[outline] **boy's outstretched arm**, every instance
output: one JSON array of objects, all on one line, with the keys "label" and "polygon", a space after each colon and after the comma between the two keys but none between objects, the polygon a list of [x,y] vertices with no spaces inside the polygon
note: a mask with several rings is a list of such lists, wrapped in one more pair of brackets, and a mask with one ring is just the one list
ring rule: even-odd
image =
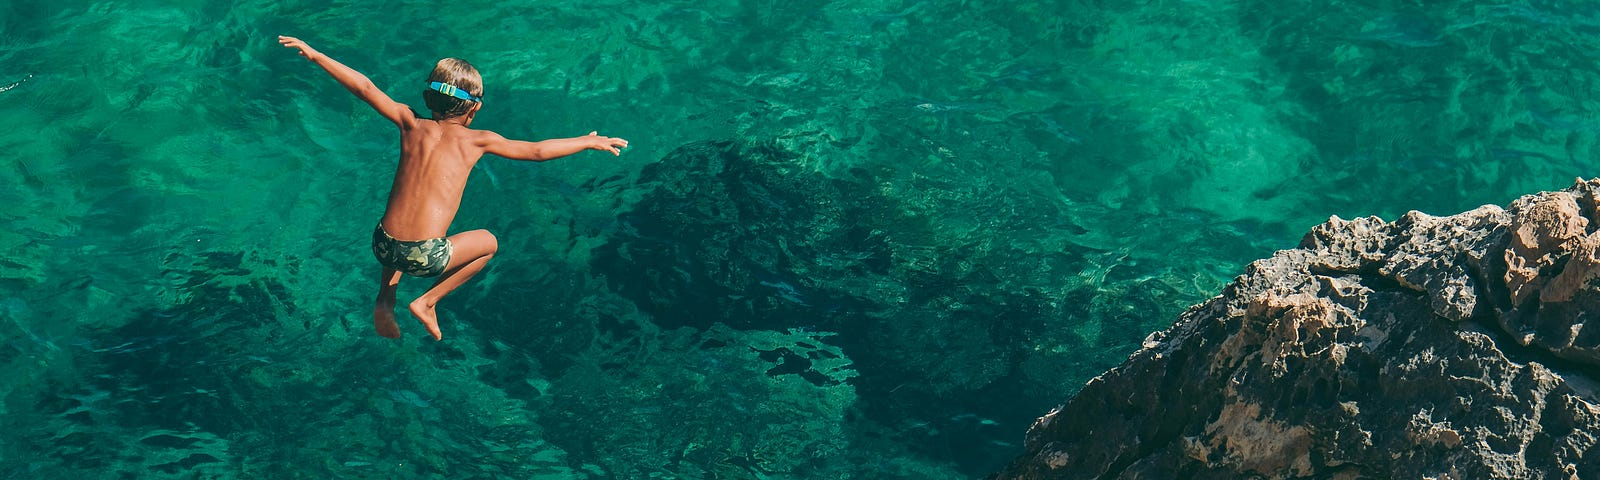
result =
[{"label": "boy's outstretched arm", "polygon": [[514,160],[545,161],[570,155],[589,149],[607,151],[620,156],[620,149],[628,146],[627,140],[619,138],[599,136],[596,132],[591,132],[586,136],[530,142],[507,139],[496,133],[483,130],[479,145],[488,153]]},{"label": "boy's outstretched arm", "polygon": [[355,95],[373,107],[381,115],[403,129],[409,129],[415,124],[416,118],[408,106],[394,101],[380,89],[366,76],[317,51],[303,41],[293,37],[278,36],[279,43],[288,48],[297,49],[301,55],[325,70],[337,81]]}]

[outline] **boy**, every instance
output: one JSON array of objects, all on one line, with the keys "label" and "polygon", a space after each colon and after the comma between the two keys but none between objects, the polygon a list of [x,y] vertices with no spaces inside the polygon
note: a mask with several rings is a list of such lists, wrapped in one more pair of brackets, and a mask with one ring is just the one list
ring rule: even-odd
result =
[{"label": "boy", "polygon": [[482,80],[475,68],[463,60],[448,58],[439,61],[428,78],[424,98],[434,118],[419,118],[411,108],[390,98],[362,74],[322,54],[295,37],[278,36],[281,45],[295,49],[398,127],[401,133],[401,154],[385,212],[374,232],[372,248],[382,268],[373,324],[381,337],[400,338],[400,332],[394,318],[395,291],[402,273],[420,277],[439,277],[432,287],[409,304],[409,309],[436,340],[442,339],[435,312],[437,302],[483,269],[497,251],[497,237],[482,229],[445,236],[458,210],[468,175],[485,152],[514,160],[543,161],[567,156],[588,149],[608,151],[616,155],[629,143],[624,139],[599,136],[594,132],[581,137],[530,142],[509,140],[492,131],[467,129],[482,105]]}]

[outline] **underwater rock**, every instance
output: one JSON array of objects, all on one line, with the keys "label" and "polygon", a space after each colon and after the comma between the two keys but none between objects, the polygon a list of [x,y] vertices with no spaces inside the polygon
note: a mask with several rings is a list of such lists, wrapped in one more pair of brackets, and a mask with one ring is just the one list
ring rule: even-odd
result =
[{"label": "underwater rock", "polygon": [[1600,478],[1600,455],[1593,451],[1600,438],[1600,331],[1585,328],[1590,312],[1600,311],[1600,235],[1596,232],[1600,180],[1579,181],[1570,189],[1522,197],[1505,209],[1491,205],[1445,218],[1412,212],[1392,223],[1371,217],[1345,221],[1336,217],[1310,230],[1299,246],[1253,263],[1218,296],[1183,313],[1170,329],[1152,334],[1125,363],[1089,381],[1079,393],[1034,423],[1026,435],[1025,453],[991,479],[1158,478],[1428,478]]},{"label": "underwater rock", "polygon": [[[825,173],[779,143],[759,140],[697,142],[683,145],[641,171],[634,187],[639,198],[618,214],[607,241],[590,251],[591,269],[645,321],[600,320],[596,337],[622,351],[651,352],[650,361],[683,368],[651,347],[661,331],[733,329],[742,337],[767,332],[830,332],[818,344],[836,348],[855,374],[847,384],[856,400],[846,419],[853,429],[889,432],[878,436],[956,465],[967,479],[985,474],[1015,455],[1005,426],[1024,425],[1052,399],[1067,395],[1075,385],[1056,381],[1063,371],[1086,377],[1122,359],[1103,355],[1109,342],[1136,339],[1151,327],[1137,314],[1169,307],[1163,300],[1180,294],[1155,277],[1162,265],[1130,265],[1109,252],[1073,244],[1069,207],[1049,196],[1023,194],[1009,177],[928,175],[929,167],[867,164]],[[762,373],[809,380],[811,390],[832,391],[841,383],[816,369],[825,362],[802,347],[764,350]],[[1105,257],[1117,266],[1088,280],[1083,272]],[[1002,404],[989,400],[998,396],[1031,402]],[[664,377],[643,376],[653,385],[672,382]],[[1061,342],[1041,349],[1037,338]],[[541,359],[547,365],[561,365],[561,359]],[[703,355],[692,348],[689,359]]]}]

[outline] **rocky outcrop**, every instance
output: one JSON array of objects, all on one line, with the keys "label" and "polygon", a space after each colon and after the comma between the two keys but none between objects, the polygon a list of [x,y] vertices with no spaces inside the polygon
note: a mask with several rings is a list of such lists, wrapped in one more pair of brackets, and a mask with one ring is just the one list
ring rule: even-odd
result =
[{"label": "rocky outcrop", "polygon": [[1333,219],[1312,229],[1297,247],[1253,263],[1218,296],[1185,312],[1170,329],[1152,334],[1125,363],[1093,379],[1074,398],[1037,420],[1027,433],[1025,453],[993,479],[1064,479],[1087,478],[1161,479],[1308,478],[1351,479],[1600,478],[1600,384],[1600,328],[1585,328],[1600,309],[1600,180],[1579,181],[1568,190],[1525,196],[1505,208],[1490,205],[1446,218],[1412,212],[1391,223],[1375,218]]}]

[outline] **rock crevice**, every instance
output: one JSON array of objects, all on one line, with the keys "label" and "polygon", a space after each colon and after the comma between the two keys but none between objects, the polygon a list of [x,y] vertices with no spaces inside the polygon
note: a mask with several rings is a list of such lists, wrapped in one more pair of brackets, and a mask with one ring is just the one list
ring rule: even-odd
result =
[{"label": "rock crevice", "polygon": [[1600,455],[1591,452],[1600,436],[1600,410],[1594,393],[1600,367],[1600,328],[1584,328],[1600,302],[1600,181],[1579,181],[1567,190],[1526,196],[1503,208],[1491,205],[1443,218],[1412,212],[1390,223],[1374,217],[1345,220],[1336,217],[1311,229],[1298,247],[1252,263],[1218,296],[1185,312],[1170,329],[1152,334],[1125,363],[1091,380],[1078,394],[1034,423],[1027,435],[1025,453],[992,479],[1086,478],[1600,478]]}]

